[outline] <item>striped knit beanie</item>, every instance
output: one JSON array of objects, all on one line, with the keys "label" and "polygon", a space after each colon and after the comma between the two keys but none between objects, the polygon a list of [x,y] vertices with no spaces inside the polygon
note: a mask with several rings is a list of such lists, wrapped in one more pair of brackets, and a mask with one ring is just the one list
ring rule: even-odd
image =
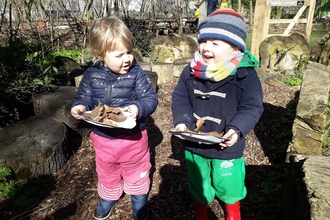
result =
[{"label": "striped knit beanie", "polygon": [[218,39],[230,43],[239,48],[243,53],[246,48],[245,42],[247,35],[247,29],[246,24],[243,18],[240,14],[235,11],[231,9],[220,9],[213,12],[200,23],[198,27],[199,34],[198,39],[199,44],[202,40],[209,39]]}]

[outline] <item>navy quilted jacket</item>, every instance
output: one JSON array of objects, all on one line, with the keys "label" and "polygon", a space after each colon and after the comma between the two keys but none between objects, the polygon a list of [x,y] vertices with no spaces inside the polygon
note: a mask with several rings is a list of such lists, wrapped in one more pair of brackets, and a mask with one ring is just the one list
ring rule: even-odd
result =
[{"label": "navy quilted jacket", "polygon": [[86,70],[78,88],[76,96],[73,102],[72,107],[80,104],[85,106],[87,111],[91,110],[98,105],[98,99],[103,104],[105,104],[111,107],[124,107],[133,104],[137,106],[139,111],[136,127],[131,130],[119,128],[105,128],[97,126],[92,126],[92,130],[99,135],[110,138],[135,132],[136,131],[144,129],[146,125],[145,118],[154,112],[158,104],[158,97],[147,74],[141,68],[135,60],[134,61],[131,68],[127,74],[117,74],[113,72],[101,62],[98,62]]}]

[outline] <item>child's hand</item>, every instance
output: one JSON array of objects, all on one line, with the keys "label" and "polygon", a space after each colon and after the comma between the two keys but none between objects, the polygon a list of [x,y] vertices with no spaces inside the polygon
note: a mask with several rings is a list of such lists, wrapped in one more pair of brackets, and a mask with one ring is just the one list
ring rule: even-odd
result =
[{"label": "child's hand", "polygon": [[138,115],[138,109],[136,105],[130,105],[125,107],[124,106],[123,110],[130,113],[131,114],[127,117],[130,117],[136,119]]},{"label": "child's hand", "polygon": [[83,105],[78,105],[74,106],[71,110],[71,115],[75,118],[80,120],[81,119],[83,118],[79,115],[82,115],[85,111],[85,106]]},{"label": "child's hand", "polygon": [[227,133],[224,136],[223,134],[223,138],[229,139],[223,142],[219,143],[219,144],[222,150],[223,149],[229,147],[230,147],[235,144],[238,140],[238,132],[240,131],[236,131],[232,129],[229,129]]},{"label": "child's hand", "polygon": [[187,126],[184,124],[179,124],[174,128],[178,131],[186,131],[187,130]]}]

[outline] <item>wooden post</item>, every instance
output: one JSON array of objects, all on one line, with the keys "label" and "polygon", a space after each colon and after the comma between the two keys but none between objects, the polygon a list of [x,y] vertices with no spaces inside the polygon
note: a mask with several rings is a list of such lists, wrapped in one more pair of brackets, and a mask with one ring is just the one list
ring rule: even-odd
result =
[{"label": "wooden post", "polygon": [[207,16],[207,0],[202,0],[199,6],[200,11],[199,18],[199,23],[204,20]]},{"label": "wooden post", "polygon": [[258,0],[260,1],[256,1],[255,12],[254,22],[252,38],[251,52],[257,59],[259,56],[259,46],[262,41],[268,36],[269,21],[270,13],[270,9],[271,7],[266,5],[266,0]]},{"label": "wooden post", "polygon": [[[276,34],[285,36],[289,34],[295,24],[300,23],[305,23],[305,29],[304,34],[308,42],[309,41],[312,28],[313,18],[315,8],[316,0],[307,0],[303,1],[293,0],[257,0],[255,7],[255,14],[253,30],[251,50],[252,54],[259,59],[259,47],[262,41],[269,36],[269,25],[271,24],[286,23],[290,23],[286,29],[283,34]],[[301,8],[296,14],[296,16],[292,19],[270,19],[271,6],[297,6],[299,1]],[[306,9],[306,19],[300,19],[300,15],[301,16]]]}]

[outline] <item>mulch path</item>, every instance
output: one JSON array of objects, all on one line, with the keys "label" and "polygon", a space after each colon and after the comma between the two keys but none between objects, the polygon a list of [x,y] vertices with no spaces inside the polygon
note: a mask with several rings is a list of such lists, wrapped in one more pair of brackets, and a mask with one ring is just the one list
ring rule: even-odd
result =
[{"label": "mulch path", "polygon": [[[248,191],[248,195],[241,203],[242,219],[246,220],[281,219],[281,192],[272,187],[282,185],[285,164],[285,150],[280,152],[277,148],[288,145],[290,137],[283,138],[278,136],[284,128],[278,123],[285,116],[287,104],[294,99],[299,89],[281,84],[272,85],[263,80],[266,76],[262,76],[265,111],[256,127],[249,134],[246,139],[247,147],[244,153],[246,164],[246,184]],[[159,103],[157,109],[148,120],[149,142],[152,156],[151,161],[153,165],[152,174],[152,186],[149,197],[149,203],[150,219],[161,220],[171,220],[194,219],[194,208],[191,197],[187,188],[187,179],[184,158],[184,150],[177,138],[171,136],[167,130],[173,127],[171,111],[171,93],[178,79],[158,87]],[[19,212],[12,212],[9,219],[26,219],[41,220],[52,219],[61,220],[68,219],[77,220],[92,219],[95,208],[99,199],[96,190],[96,177],[93,150],[89,138],[82,139],[80,146],[63,168],[51,177],[47,187],[41,187],[39,192],[43,198],[35,205]],[[109,219],[117,220],[131,219],[131,207],[129,195],[124,195],[115,208]],[[214,200],[209,206],[209,219],[224,219],[224,214],[221,202]]]}]

